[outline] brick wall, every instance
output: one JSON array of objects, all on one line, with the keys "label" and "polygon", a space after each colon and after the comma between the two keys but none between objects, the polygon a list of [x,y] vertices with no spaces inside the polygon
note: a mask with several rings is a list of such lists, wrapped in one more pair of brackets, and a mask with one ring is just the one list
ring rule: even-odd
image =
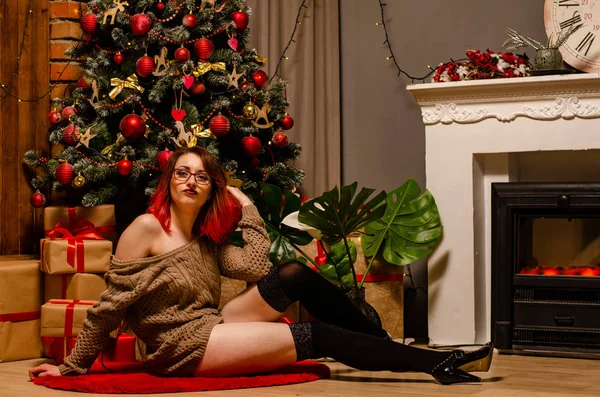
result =
[{"label": "brick wall", "polygon": [[79,24],[80,17],[85,14],[87,10],[85,2],[75,1],[50,1],[50,46],[49,50],[50,58],[50,85],[59,82],[54,88],[50,98],[61,97],[68,94],[81,75],[80,63],[82,60],[72,61],[59,79],[60,72],[64,69],[68,62],[69,56],[65,55],[65,51],[69,48],[76,45],[83,34]]}]

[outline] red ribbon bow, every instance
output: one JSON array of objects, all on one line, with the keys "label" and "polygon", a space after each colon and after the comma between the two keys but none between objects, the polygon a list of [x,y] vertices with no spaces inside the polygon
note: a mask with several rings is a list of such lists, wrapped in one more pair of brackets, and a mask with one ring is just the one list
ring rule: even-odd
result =
[{"label": "red ribbon bow", "polygon": [[77,221],[72,229],[74,233],[72,233],[61,225],[60,222],[56,224],[55,228],[48,233],[48,237],[52,240],[60,239],[61,240],[68,240],[67,255],[67,262],[71,267],[75,268],[75,258],[77,258],[77,272],[81,273],[85,271],[84,240],[104,240],[104,238],[98,234],[97,230],[94,224],[84,219],[82,219]]}]

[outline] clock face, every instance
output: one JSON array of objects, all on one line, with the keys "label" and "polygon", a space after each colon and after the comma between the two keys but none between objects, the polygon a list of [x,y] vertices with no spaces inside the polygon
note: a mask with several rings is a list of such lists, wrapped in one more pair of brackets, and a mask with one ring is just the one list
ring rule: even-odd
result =
[{"label": "clock face", "polygon": [[559,32],[568,30],[572,26],[582,25],[560,48],[564,61],[577,69],[588,72],[600,72],[600,0],[546,0],[544,12],[545,29],[548,36],[552,35],[554,42]]}]

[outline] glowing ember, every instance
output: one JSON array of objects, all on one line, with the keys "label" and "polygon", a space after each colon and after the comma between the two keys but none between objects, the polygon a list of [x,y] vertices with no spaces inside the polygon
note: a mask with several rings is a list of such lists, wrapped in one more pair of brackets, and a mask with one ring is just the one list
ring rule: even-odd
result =
[{"label": "glowing ember", "polygon": [[522,268],[519,274],[524,275],[534,275],[563,276],[579,276],[596,277],[600,276],[600,266],[591,267],[591,266],[586,267],[580,266],[571,266],[566,268],[558,267],[538,266],[534,268]]}]

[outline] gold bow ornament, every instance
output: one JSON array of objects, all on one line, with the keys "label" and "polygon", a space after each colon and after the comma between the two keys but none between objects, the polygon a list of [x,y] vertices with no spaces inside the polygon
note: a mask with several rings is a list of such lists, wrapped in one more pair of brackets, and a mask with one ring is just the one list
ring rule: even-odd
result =
[{"label": "gold bow ornament", "polygon": [[195,124],[191,125],[191,130],[194,136],[198,138],[209,138],[216,139],[216,136],[208,129],[202,130],[202,125],[200,124]]},{"label": "gold bow ornament", "polygon": [[121,93],[124,88],[130,88],[138,91],[141,93],[143,93],[145,89],[139,85],[137,75],[133,74],[126,78],[126,80],[122,80],[118,78],[111,78],[111,84],[114,88],[109,92],[109,97],[113,100]]},{"label": "gold bow ornament", "polygon": [[208,62],[200,61],[195,69],[192,70],[193,75],[196,77],[202,76],[204,74],[210,71],[221,71],[226,72],[226,66],[224,62],[220,62],[212,63]]}]

